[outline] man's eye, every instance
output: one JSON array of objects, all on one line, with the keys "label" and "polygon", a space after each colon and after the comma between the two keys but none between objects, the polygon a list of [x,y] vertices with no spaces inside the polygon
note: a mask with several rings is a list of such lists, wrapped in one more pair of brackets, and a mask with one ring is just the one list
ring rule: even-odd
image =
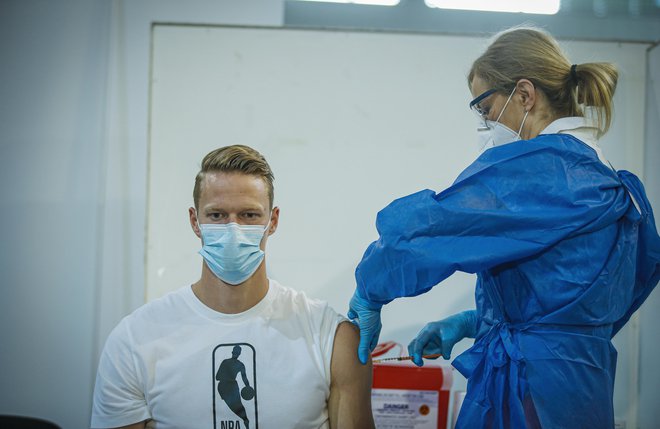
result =
[{"label": "man's eye", "polygon": [[208,216],[212,219],[219,219],[221,218],[221,214],[216,212],[212,213],[209,213]]}]

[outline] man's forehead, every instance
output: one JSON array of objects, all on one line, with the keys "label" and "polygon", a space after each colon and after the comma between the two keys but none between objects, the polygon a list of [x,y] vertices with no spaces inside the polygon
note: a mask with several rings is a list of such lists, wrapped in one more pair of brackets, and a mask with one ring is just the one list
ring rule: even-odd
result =
[{"label": "man's forehead", "polygon": [[203,205],[212,204],[216,204],[220,202],[227,203],[257,204],[265,207],[269,205],[269,197],[268,188],[265,182],[261,177],[237,172],[207,172],[204,176],[201,182],[201,190],[200,199]]}]

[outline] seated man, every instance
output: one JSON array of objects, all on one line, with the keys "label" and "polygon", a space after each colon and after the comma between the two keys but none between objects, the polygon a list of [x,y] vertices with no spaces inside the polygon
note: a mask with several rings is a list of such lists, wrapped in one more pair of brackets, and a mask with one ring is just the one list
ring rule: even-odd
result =
[{"label": "seated man", "polygon": [[371,367],[361,365],[357,359],[358,330],[325,303],[307,298],[304,294],[284,287],[267,277],[264,254],[268,237],[276,231],[280,212],[273,204],[273,174],[262,155],[247,146],[231,146],[215,150],[206,155],[196,179],[193,195],[195,207],[189,209],[190,226],[202,242],[203,269],[199,281],[146,304],[122,320],[109,336],[100,360],[94,394],[91,427],[204,429],[366,428],[374,428],[371,410]]}]

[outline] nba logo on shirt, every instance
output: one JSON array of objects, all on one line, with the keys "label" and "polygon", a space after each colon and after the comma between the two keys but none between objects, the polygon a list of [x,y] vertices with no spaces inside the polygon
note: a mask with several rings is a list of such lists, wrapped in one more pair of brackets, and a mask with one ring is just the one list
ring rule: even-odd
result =
[{"label": "nba logo on shirt", "polygon": [[258,429],[257,398],[255,349],[250,344],[244,343],[219,344],[213,351],[213,396],[214,429]]}]

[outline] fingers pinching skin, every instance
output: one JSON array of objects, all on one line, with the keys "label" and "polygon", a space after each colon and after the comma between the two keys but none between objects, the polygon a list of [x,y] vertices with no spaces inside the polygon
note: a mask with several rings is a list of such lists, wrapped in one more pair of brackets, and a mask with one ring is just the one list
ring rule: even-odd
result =
[{"label": "fingers pinching skin", "polygon": [[372,337],[369,346],[369,350],[370,352],[374,350],[378,343],[378,339],[380,331],[380,329],[379,329],[377,334]]},{"label": "fingers pinching skin", "polygon": [[380,319],[380,314],[381,304],[372,303],[361,297],[357,291],[356,291],[351,299],[349,306],[348,317],[360,328],[360,340],[358,348],[358,358],[362,364],[366,364],[369,358],[370,352],[376,347],[382,326]]},{"label": "fingers pinching skin", "polygon": [[369,342],[370,340],[365,333],[361,328],[360,333],[360,340],[358,350],[358,358],[362,364],[366,364],[370,353]]}]

